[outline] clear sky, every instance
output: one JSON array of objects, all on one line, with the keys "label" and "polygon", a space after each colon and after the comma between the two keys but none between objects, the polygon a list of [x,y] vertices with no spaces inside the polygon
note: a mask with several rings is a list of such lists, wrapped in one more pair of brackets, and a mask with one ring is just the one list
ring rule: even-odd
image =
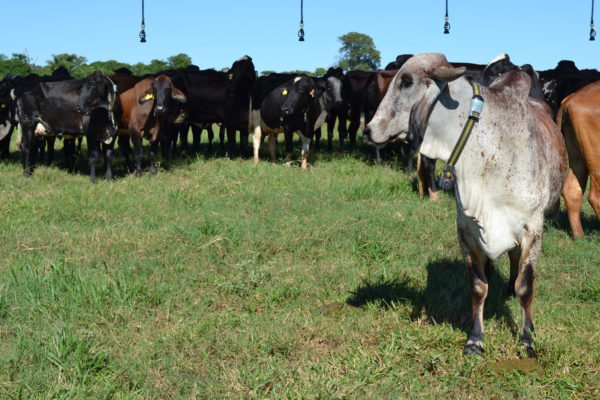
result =
[{"label": "clear sky", "polygon": [[7,0],[2,2],[3,21],[0,25],[0,53],[8,55],[27,52],[34,63],[42,65],[54,54],[73,53],[86,57],[89,62],[112,59],[129,63],[148,62],[152,59],[163,59],[179,53],[187,53],[200,68],[220,68],[230,66],[233,61],[246,54],[252,57],[258,71],[313,70],[318,67],[326,68],[336,64],[339,56],[339,36],[354,31],[370,35],[381,54],[381,68],[399,54],[430,52],[443,52],[450,61],[486,64],[502,52],[508,53],[516,64],[530,63],[538,70],[553,68],[560,59],[572,59],[579,68],[600,68],[600,34],[597,41],[588,41],[591,0],[505,0],[499,1],[449,0],[451,34],[443,35],[445,0],[404,1],[400,0],[304,0],[305,43],[297,40],[300,16],[300,0],[145,0],[147,43],[140,43],[141,0]]}]

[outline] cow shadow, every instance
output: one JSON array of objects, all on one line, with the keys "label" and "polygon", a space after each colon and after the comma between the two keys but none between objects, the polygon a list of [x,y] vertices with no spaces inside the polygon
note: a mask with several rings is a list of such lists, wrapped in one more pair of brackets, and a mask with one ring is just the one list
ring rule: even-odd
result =
[{"label": "cow shadow", "polygon": [[[562,230],[566,232],[570,235],[572,235],[571,228],[569,222],[568,215],[563,204],[560,210],[557,219],[549,218],[547,220],[547,224],[556,228]],[[584,234],[588,234],[592,231],[600,232],[600,219],[596,218],[594,214],[585,214],[581,213],[580,216],[581,221],[584,232]],[[583,201],[587,201],[587,197],[585,197]]]},{"label": "cow shadow", "polygon": [[[352,292],[345,302],[349,305],[355,307],[363,307],[370,303],[375,304],[383,308],[392,308],[396,303],[410,304],[412,308],[410,316],[411,320],[424,320],[432,324],[448,323],[455,328],[468,333],[471,325],[471,309],[469,291],[465,263],[453,260],[442,259],[428,264],[426,285],[423,289],[412,277],[406,277],[385,280],[380,278],[373,280],[365,280]],[[507,303],[510,299],[505,293],[507,281],[495,267],[489,277],[489,290],[485,305],[484,318],[493,318],[501,320],[515,335],[518,329]]]}]

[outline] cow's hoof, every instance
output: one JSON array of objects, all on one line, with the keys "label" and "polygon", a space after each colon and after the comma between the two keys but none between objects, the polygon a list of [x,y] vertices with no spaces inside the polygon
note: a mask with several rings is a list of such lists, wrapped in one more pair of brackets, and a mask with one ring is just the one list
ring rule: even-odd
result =
[{"label": "cow's hoof", "polygon": [[437,201],[439,200],[439,196],[437,192],[435,192],[430,189],[429,188],[428,193],[429,199],[432,201]]},{"label": "cow's hoof", "polygon": [[470,344],[465,345],[464,349],[463,354],[468,356],[471,355],[482,355],[484,351],[483,347],[482,346],[477,344],[472,343]]},{"label": "cow's hoof", "polygon": [[287,167],[291,167],[292,163],[292,161],[290,160],[286,160],[284,163],[285,166]]}]

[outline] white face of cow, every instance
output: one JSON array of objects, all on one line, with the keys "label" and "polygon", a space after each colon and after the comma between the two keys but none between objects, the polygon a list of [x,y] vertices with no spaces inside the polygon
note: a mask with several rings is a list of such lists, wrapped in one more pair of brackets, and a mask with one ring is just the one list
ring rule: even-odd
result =
[{"label": "white face of cow", "polygon": [[327,106],[332,107],[341,104],[342,100],[342,82],[337,78],[332,76],[327,78],[327,88],[325,94],[326,99],[327,103]]},{"label": "white face of cow", "polygon": [[409,59],[396,74],[374,117],[368,125],[365,134],[368,141],[377,146],[398,138],[406,141],[408,134],[422,135],[431,109],[448,82],[464,74],[465,68],[452,68],[443,55],[435,53],[429,53],[415,56]]}]

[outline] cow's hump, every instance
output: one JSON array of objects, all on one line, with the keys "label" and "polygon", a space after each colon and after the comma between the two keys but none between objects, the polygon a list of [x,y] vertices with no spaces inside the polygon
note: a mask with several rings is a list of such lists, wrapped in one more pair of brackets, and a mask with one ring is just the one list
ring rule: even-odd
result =
[{"label": "cow's hump", "polygon": [[509,92],[509,94],[523,100],[527,99],[531,85],[531,79],[526,72],[515,70],[504,73],[494,80],[494,81],[489,87],[489,89],[498,93],[503,92]]}]

